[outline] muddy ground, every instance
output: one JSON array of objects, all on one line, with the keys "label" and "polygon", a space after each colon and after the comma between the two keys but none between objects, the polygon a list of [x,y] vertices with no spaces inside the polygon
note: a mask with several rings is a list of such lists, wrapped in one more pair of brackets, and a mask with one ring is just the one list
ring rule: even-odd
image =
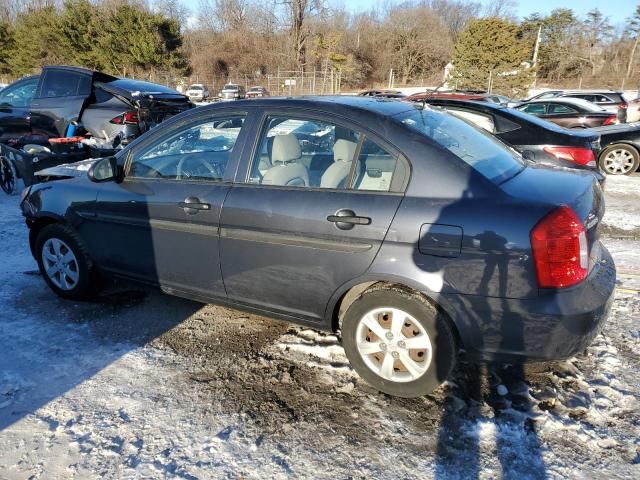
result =
[{"label": "muddy ground", "polygon": [[0,240],[4,250],[0,277],[0,478],[438,478],[640,478],[640,249],[640,177],[611,179],[607,188],[608,210],[602,238],[618,263],[618,290],[611,317],[603,332],[584,353],[568,361],[526,366],[481,366],[460,362],[451,381],[432,395],[417,399],[399,399],[380,394],[359,379],[349,367],[337,337],[237,311],[186,301],[121,281],[114,283],[94,302],[76,303],[57,299],[44,285],[27,250],[26,235],[15,197],[0,197]]}]

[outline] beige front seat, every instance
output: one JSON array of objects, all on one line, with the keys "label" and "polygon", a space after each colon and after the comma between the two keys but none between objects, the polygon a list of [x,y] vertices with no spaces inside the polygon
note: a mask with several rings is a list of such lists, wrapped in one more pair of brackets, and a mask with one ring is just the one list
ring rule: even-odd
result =
[{"label": "beige front seat", "polygon": [[271,160],[273,166],[268,170],[265,173],[261,183],[268,185],[295,186],[309,186],[309,174],[307,169],[301,162],[302,154],[300,144],[297,138],[293,133],[274,136]]},{"label": "beige front seat", "polygon": [[333,148],[334,156],[334,162],[324,173],[321,178],[320,188],[341,188],[346,179],[350,171],[357,144],[348,140],[342,139],[338,139],[335,143]]}]

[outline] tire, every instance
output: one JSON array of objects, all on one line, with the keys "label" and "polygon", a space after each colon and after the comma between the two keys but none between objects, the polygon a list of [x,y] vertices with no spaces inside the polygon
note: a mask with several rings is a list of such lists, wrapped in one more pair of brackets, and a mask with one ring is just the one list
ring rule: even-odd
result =
[{"label": "tire", "polygon": [[6,194],[11,195],[15,195],[19,190],[18,185],[18,178],[14,163],[6,157],[0,157],[0,187]]},{"label": "tire", "polygon": [[599,157],[599,166],[602,171],[609,175],[629,175],[635,172],[638,168],[640,164],[640,155],[637,149],[632,146],[624,144],[617,144],[606,147],[601,153]]},{"label": "tire", "polygon": [[[353,368],[368,384],[389,395],[411,398],[429,394],[437,388],[448,378],[456,363],[457,353],[455,337],[445,315],[420,294],[400,286],[380,285],[367,290],[348,307],[342,323],[342,343],[346,354]],[[410,342],[420,348],[409,348]],[[393,331],[398,329],[401,333],[394,335]],[[386,338],[381,342],[382,334]]]},{"label": "tire", "polygon": [[39,269],[47,285],[59,296],[67,299],[82,300],[91,296],[97,284],[97,276],[94,270],[92,262],[81,240],[71,228],[61,224],[53,224],[44,227],[37,237],[35,244],[35,253]]}]

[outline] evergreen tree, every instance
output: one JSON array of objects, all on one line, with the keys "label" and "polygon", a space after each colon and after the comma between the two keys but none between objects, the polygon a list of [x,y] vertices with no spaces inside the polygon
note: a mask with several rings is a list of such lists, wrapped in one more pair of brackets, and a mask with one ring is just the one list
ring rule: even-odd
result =
[{"label": "evergreen tree", "polygon": [[512,96],[518,96],[529,87],[532,80],[532,72],[525,63],[531,58],[532,50],[529,44],[523,41],[521,32],[518,26],[508,21],[496,18],[473,20],[461,33],[454,47],[453,62],[454,66],[453,75],[454,81],[459,89],[476,89],[483,90],[488,89],[492,84],[492,91],[499,92]]}]

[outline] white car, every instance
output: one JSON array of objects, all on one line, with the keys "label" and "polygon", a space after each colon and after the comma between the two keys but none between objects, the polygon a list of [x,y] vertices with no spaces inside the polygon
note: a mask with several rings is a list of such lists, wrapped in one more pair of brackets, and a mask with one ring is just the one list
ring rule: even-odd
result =
[{"label": "white car", "polygon": [[185,94],[188,96],[191,101],[204,101],[208,99],[209,95],[208,89],[205,85],[201,84],[192,84],[187,90]]},{"label": "white car", "polygon": [[638,122],[640,121],[640,97],[632,100],[628,103],[627,114],[627,123]]}]

